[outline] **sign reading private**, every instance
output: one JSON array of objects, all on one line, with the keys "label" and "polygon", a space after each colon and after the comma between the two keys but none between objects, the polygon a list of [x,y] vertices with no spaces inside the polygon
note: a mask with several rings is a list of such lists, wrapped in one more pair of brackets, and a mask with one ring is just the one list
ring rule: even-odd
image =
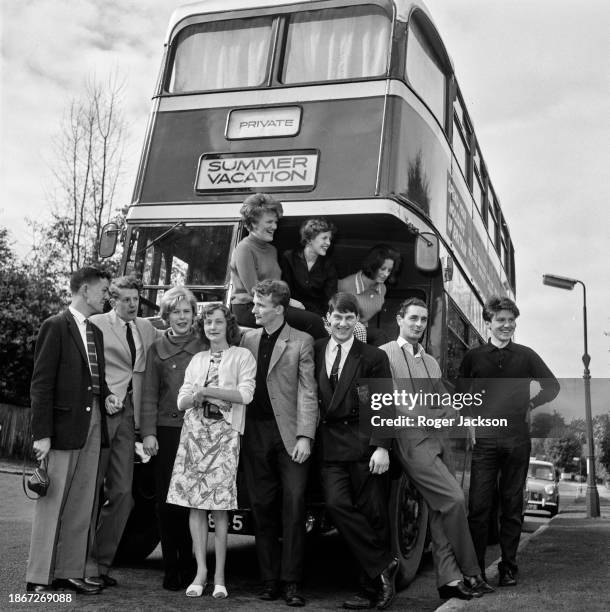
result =
[{"label": "sign reading private", "polygon": [[297,106],[290,107],[280,107],[232,110],[229,114],[227,122],[226,135],[227,139],[241,139],[284,136],[294,136],[299,132],[301,119],[301,108]]},{"label": "sign reading private", "polygon": [[205,192],[263,190],[309,190],[315,187],[318,167],[318,151],[291,151],[281,153],[205,154],[201,156],[195,186],[196,192]]}]

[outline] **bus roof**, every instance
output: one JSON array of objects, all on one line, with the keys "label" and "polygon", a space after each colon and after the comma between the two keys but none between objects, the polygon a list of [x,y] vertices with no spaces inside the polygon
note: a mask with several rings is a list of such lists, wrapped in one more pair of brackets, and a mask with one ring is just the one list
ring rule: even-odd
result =
[{"label": "bus roof", "polygon": [[[320,4],[323,0],[201,0],[182,5],[175,9],[170,19],[165,43],[169,43],[171,35],[175,27],[181,20],[190,16],[251,9],[287,7],[293,5]],[[431,19],[430,13],[424,3],[419,0],[384,0],[388,3],[395,6],[398,19],[406,21],[412,9],[418,7]],[[361,3],[366,4],[366,0]]]}]

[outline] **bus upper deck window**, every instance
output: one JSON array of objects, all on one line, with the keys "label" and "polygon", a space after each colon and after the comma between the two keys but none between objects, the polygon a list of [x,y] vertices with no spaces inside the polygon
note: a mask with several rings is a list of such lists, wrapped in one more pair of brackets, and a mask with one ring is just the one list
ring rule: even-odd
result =
[{"label": "bus upper deck window", "polygon": [[441,126],[445,126],[446,75],[440,60],[421,29],[412,18],[409,26],[406,63],[408,81],[436,117]]},{"label": "bus upper deck window", "polygon": [[169,87],[170,93],[182,93],[191,91],[208,90],[255,86],[263,84],[266,76],[271,44],[272,26],[273,17],[262,17],[249,19],[212,22],[188,26],[178,34]]},{"label": "bus upper deck window", "polygon": [[336,9],[329,9],[299,13],[291,17],[288,31],[282,79],[284,83],[310,82],[381,76],[386,70],[391,23],[386,13],[381,8],[370,6],[362,6]]}]

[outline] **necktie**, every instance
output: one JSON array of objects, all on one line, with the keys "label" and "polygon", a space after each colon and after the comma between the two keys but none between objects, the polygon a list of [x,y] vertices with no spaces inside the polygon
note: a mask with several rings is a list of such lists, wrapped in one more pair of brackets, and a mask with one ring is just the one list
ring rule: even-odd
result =
[{"label": "necktie", "polygon": [[336,356],[331,369],[330,380],[331,386],[334,392],[337,385],[339,376],[339,369],[341,358],[341,345],[338,343],[336,351]]},{"label": "necktie", "polygon": [[85,321],[86,325],[87,353],[89,358],[89,362],[91,373],[92,387],[93,393],[99,395],[100,393],[99,369],[95,344],[92,326],[87,318]]},{"label": "necktie", "polygon": [[129,322],[124,325],[126,325],[126,337],[128,345],[130,350],[131,356],[131,364],[133,369],[135,363],[136,357],[136,349],[132,331],[131,326]]}]

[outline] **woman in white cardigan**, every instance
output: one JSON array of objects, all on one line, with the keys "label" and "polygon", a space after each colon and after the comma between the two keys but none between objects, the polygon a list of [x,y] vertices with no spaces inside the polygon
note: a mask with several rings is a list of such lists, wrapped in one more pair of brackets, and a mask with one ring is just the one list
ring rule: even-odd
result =
[{"label": "woman in white cardigan", "polygon": [[236,478],[240,446],[240,436],[244,430],[246,405],[252,401],[255,386],[256,362],[250,351],[238,346],[240,332],[235,318],[223,304],[216,303],[205,306],[196,323],[201,339],[209,348],[195,355],[186,369],[184,382],[178,394],[178,409],[186,411],[179,444],[166,502],[191,508],[189,522],[197,563],[197,574],[185,593],[191,597],[201,596],[207,584],[206,554],[208,533],[208,511],[212,511],[215,525],[215,553],[216,561],[213,596],[218,598],[227,597],[224,572],[227,545],[228,511],[237,508]]}]

